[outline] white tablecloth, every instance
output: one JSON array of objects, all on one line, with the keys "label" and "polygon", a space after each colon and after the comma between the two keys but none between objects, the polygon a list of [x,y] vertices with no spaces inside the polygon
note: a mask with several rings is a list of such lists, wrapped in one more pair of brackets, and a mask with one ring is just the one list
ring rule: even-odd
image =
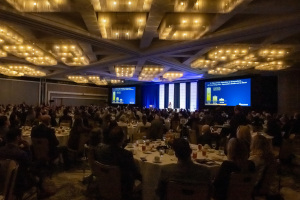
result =
[{"label": "white tablecloth", "polygon": [[[70,130],[70,128],[64,127],[60,128],[55,128],[55,134],[59,142],[59,146],[67,146],[69,138]],[[22,128],[22,139],[28,142],[30,146],[32,144],[31,137],[31,127],[26,127],[28,128]]]},{"label": "white tablecloth", "polygon": [[[159,151],[147,151],[144,154],[141,150],[141,144],[137,147],[130,148],[126,147],[127,150],[134,151],[134,158],[138,165],[140,169],[141,173],[143,177],[143,200],[154,200],[158,198],[155,193],[155,189],[156,189],[161,171],[162,166],[173,163],[177,163],[177,158],[173,155],[164,154],[161,158],[161,163],[154,163],[154,156],[160,156]],[[210,165],[212,166],[205,165],[201,165],[207,167],[211,172],[213,178],[218,171],[222,162],[222,160],[227,159],[226,156],[219,156],[216,151],[211,150],[211,152],[207,152],[207,157],[203,157],[201,151],[197,151],[197,145],[191,145],[192,149],[197,152],[197,159],[201,159],[206,158],[204,159],[219,160],[215,162],[220,165]],[[144,157],[148,160],[147,161],[143,161],[139,158]],[[152,143],[150,146],[154,144]]]}]

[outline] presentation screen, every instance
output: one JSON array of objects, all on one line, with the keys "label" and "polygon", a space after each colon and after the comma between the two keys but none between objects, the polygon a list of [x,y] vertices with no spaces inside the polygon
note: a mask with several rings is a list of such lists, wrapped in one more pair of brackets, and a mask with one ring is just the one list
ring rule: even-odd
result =
[{"label": "presentation screen", "polygon": [[238,105],[243,106],[251,106],[251,80],[249,77],[248,79],[244,79],[228,80],[221,81],[205,82],[205,105],[210,105],[215,106],[213,105],[226,106],[234,106]]},{"label": "presentation screen", "polygon": [[136,96],[136,87],[124,87],[120,88],[112,88],[112,104],[135,104]]}]

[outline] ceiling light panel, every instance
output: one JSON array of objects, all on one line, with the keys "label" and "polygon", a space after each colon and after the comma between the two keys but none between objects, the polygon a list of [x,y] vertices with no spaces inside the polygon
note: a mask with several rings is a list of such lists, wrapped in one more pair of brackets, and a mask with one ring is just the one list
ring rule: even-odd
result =
[{"label": "ceiling light panel", "polygon": [[0,44],[22,44],[24,39],[23,36],[22,36],[15,31],[11,28],[5,25],[0,25]]},{"label": "ceiling light panel", "polygon": [[111,83],[114,84],[119,84],[124,83],[124,80],[115,79],[111,79]]},{"label": "ceiling light panel", "polygon": [[269,71],[273,71],[282,70],[290,67],[289,65],[282,61],[272,61],[274,62],[269,62],[263,63],[255,67],[256,70]]},{"label": "ceiling light panel", "polygon": [[70,11],[71,9],[71,4],[69,0],[5,0],[17,10],[21,12],[51,12],[66,11]]},{"label": "ceiling light panel", "polygon": [[233,73],[237,71],[236,69],[231,69],[219,67],[217,67],[217,68],[209,70],[208,73],[208,74],[217,75],[225,75]]},{"label": "ceiling light panel", "polygon": [[11,70],[8,68],[4,66],[0,65],[0,73],[7,76],[24,76],[24,74],[22,73],[20,73],[16,71]]},{"label": "ceiling light panel", "polygon": [[0,49],[0,58],[3,57],[7,57],[7,53],[4,51]]},{"label": "ceiling light panel", "polygon": [[161,66],[154,66],[150,65],[148,66],[144,66],[140,74],[138,79],[141,81],[151,81],[155,78],[163,71],[163,67]]},{"label": "ceiling light panel", "polygon": [[183,75],[183,73],[182,72],[174,71],[170,71],[166,73],[163,75],[163,78],[168,80],[169,81],[173,81],[182,77]]},{"label": "ceiling light panel", "polygon": [[123,65],[121,66],[115,66],[115,70],[117,78],[118,77],[124,77],[131,78],[133,75],[135,71],[135,66],[131,65]]},{"label": "ceiling light panel", "polygon": [[259,65],[259,62],[248,61],[242,60],[234,60],[236,61],[232,61],[222,66],[225,68],[240,70],[243,70],[251,68]]},{"label": "ceiling light panel", "polygon": [[282,58],[288,55],[289,53],[289,51],[285,49],[279,49],[273,48],[275,49],[269,48],[263,48],[265,49],[261,49],[258,51],[258,55],[264,58],[272,58],[277,59]]},{"label": "ceiling light panel", "polygon": [[37,77],[41,77],[46,75],[46,73],[42,71],[35,69],[37,68],[32,66],[21,64],[6,64],[1,66],[1,73],[8,76],[28,76]]},{"label": "ceiling light panel", "polygon": [[104,79],[101,80],[99,76],[89,76],[88,79],[92,82],[97,85],[107,85],[108,84],[106,80]]},{"label": "ceiling light panel", "polygon": [[152,0],[91,0],[91,2],[93,6],[95,11],[100,12],[146,12],[150,10],[152,2]]},{"label": "ceiling light panel", "polygon": [[56,60],[51,54],[37,46],[38,45],[30,44],[23,44],[21,45],[4,45],[4,49],[5,51],[14,55],[21,58],[25,58],[27,61],[32,63],[36,65],[47,66],[52,66],[57,64],[57,62]]},{"label": "ceiling light panel", "polygon": [[218,62],[213,60],[207,60],[203,58],[200,58],[196,60],[191,63],[191,67],[194,68],[206,69],[207,68],[212,68],[216,66]]},{"label": "ceiling light panel", "polygon": [[80,47],[76,44],[57,44],[53,46],[52,51],[56,56],[60,58],[62,62],[69,66],[85,66],[90,64],[89,60]]},{"label": "ceiling light panel", "polygon": [[168,13],[163,19],[161,24],[159,28],[159,38],[162,40],[191,40],[200,38],[207,29],[208,24],[209,25],[212,15],[205,14],[191,13]]},{"label": "ceiling light panel", "polygon": [[243,46],[224,46],[222,47],[218,47],[208,53],[208,57],[213,60],[220,61],[224,61],[233,60],[243,56],[247,55],[249,51],[249,47]]},{"label": "ceiling light panel", "polygon": [[79,83],[88,83],[88,79],[83,76],[68,76],[68,79],[74,82]]},{"label": "ceiling light panel", "polygon": [[102,37],[108,39],[128,39],[126,40],[134,39],[138,39],[142,37],[146,23],[147,18],[147,14],[145,13],[99,13],[98,16],[98,21]]}]

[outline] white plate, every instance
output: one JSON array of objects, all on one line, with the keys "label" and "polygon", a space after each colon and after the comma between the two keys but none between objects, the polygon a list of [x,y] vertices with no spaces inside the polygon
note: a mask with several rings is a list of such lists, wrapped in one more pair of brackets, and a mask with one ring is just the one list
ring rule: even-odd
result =
[{"label": "white plate", "polygon": [[142,153],[147,154],[151,154],[153,152],[149,151],[145,151]]}]

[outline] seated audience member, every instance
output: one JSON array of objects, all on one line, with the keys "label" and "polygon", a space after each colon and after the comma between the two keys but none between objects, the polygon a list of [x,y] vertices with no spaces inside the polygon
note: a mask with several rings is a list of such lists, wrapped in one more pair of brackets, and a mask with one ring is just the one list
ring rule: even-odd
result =
[{"label": "seated audience member", "polygon": [[212,136],[211,132],[210,127],[209,125],[203,125],[202,128],[202,134],[200,134],[199,139],[199,143],[203,145],[208,144],[211,148],[212,146]]},{"label": "seated audience member", "polygon": [[187,140],[181,138],[179,139],[175,139],[173,143],[173,147],[175,154],[178,159],[178,164],[170,164],[162,167],[162,169],[159,180],[156,192],[159,197],[163,200],[165,198],[167,183],[172,180],[180,181],[185,182],[203,182],[210,183],[210,171],[206,168],[202,166],[194,164],[191,159],[191,153],[192,151],[189,144]]},{"label": "seated audience member", "polygon": [[153,121],[152,120],[151,125],[148,132],[147,138],[150,139],[156,140],[157,139],[162,139],[163,134],[164,130],[164,126],[161,120],[158,115],[155,115],[155,117]]},{"label": "seated audience member", "polygon": [[55,134],[55,130],[49,127],[51,119],[52,118],[48,115],[44,115],[40,117],[41,121],[41,124],[32,128],[31,134],[31,138],[44,138],[48,140],[49,148],[49,157],[52,159],[54,159],[58,157],[58,151],[57,146],[59,145],[59,141],[57,139]]},{"label": "seated audience member", "polygon": [[86,128],[83,123],[83,121],[81,117],[77,117],[74,122],[74,124],[70,132],[68,144],[68,146],[70,149],[77,150],[79,149],[80,138],[82,134],[88,135],[90,129]]},{"label": "seated audience member", "polygon": [[213,183],[215,190],[215,199],[218,200],[226,200],[227,198],[227,192],[229,184],[230,176],[232,172],[255,172],[255,166],[253,162],[248,160],[248,153],[247,148],[244,143],[235,138],[233,138],[229,140],[227,148],[227,154],[228,160],[223,162],[217,175]]},{"label": "seated audience member", "polygon": [[294,116],[293,120],[291,121],[291,125],[290,134],[293,134],[300,135],[300,115],[299,113],[295,113]]},{"label": "seated audience member", "polygon": [[31,163],[31,156],[29,152],[30,151],[25,151],[20,148],[19,144],[21,141],[21,130],[16,128],[13,128],[7,132],[6,137],[7,141],[6,145],[0,148],[0,159],[8,159],[15,160],[19,165],[18,173],[16,178],[15,185],[15,194],[19,197],[21,197],[24,192],[32,186],[33,182],[32,178],[30,175],[29,171],[29,167]]},{"label": "seated audience member", "polygon": [[10,123],[9,118],[8,120],[7,116],[3,116],[5,115],[1,116],[0,117],[0,146],[3,146],[5,143],[5,138],[8,131],[9,131]]},{"label": "seated audience member", "polygon": [[51,117],[48,115],[42,115],[40,118],[42,123],[32,128],[31,134],[31,138],[44,138],[48,140],[49,150],[49,158],[52,160],[56,159],[59,155],[60,154],[62,155],[64,163],[64,167],[65,169],[69,169],[69,164],[70,166],[67,149],[65,146],[62,146],[58,147],[59,143],[59,142],[56,137],[55,132],[55,130],[49,127],[51,121]]},{"label": "seated audience member", "polygon": [[281,131],[279,123],[279,121],[275,119],[275,118],[270,115],[267,115],[267,126],[266,133],[274,137],[272,141],[273,145],[279,147],[281,146],[283,138],[282,139]]},{"label": "seated audience member", "polygon": [[105,146],[102,148],[96,150],[95,155],[95,160],[96,160],[103,164],[116,166],[120,167],[121,175],[122,199],[130,200],[132,197],[134,186],[134,182],[136,179],[141,180],[141,175],[134,161],[133,156],[131,152],[121,148],[125,139],[124,133],[121,128],[117,126],[112,129],[108,135],[109,139],[109,145]]},{"label": "seated audience member", "polygon": [[269,141],[264,136],[260,135],[255,135],[257,136],[254,136],[252,141],[250,151],[251,149],[249,161],[250,160],[253,161],[255,165],[256,170],[258,173],[258,178],[257,185],[258,183],[258,182],[262,177],[265,169],[270,166],[270,165],[275,163],[275,158],[273,153],[272,152],[271,145]]},{"label": "seated audience member", "polygon": [[137,126],[140,127],[144,126],[145,127],[150,127],[151,125],[151,123],[149,122],[147,122],[147,116],[145,115],[142,116],[142,121],[140,122],[138,122]]},{"label": "seated audience member", "polygon": [[70,128],[72,125],[72,118],[69,114],[69,110],[66,108],[63,112],[63,117],[62,115],[59,119],[59,124],[60,124],[65,122],[70,123]]},{"label": "seated audience member", "polygon": [[238,127],[237,132],[237,139],[238,139],[246,145],[248,151],[248,155],[250,154],[250,150],[251,140],[252,139],[250,131],[250,127],[246,125],[246,126],[241,125],[241,126]]}]

